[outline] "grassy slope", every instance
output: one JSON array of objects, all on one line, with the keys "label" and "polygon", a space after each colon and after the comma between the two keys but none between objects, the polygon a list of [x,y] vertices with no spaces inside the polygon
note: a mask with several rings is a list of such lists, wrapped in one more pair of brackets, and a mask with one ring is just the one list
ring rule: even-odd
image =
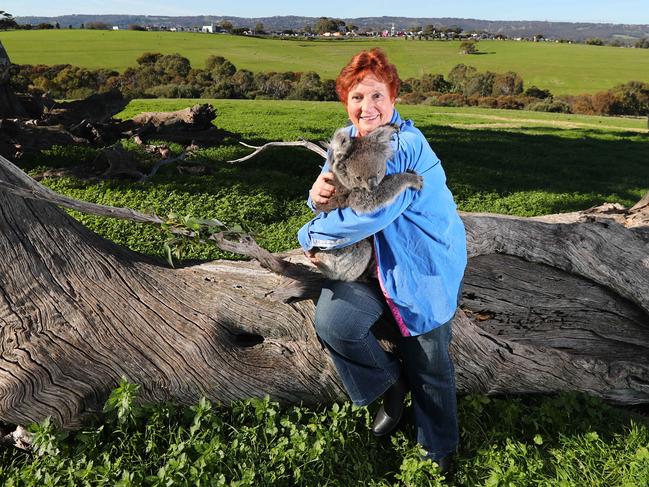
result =
[{"label": "grassy slope", "polygon": [[212,54],[219,54],[231,60],[237,67],[257,71],[316,71],[326,78],[334,78],[347,60],[359,50],[379,46],[386,50],[404,78],[430,73],[447,74],[455,64],[464,63],[485,70],[500,72],[514,70],[522,76],[528,86],[534,85],[551,90],[555,94],[593,93],[632,80],[648,81],[649,77],[649,57],[646,50],[563,44],[490,41],[484,41],[479,44],[481,55],[468,56],[459,54],[459,42],[406,41],[399,39],[380,39],[344,41],[299,41],[260,39],[235,36],[156,32],[55,30],[51,31],[28,31],[0,32],[0,38],[14,63],[47,64],[68,63],[93,68],[106,67],[119,70],[135,65],[136,58],[145,51],[169,53],[177,52],[189,58],[194,67],[203,67],[205,59]]}]

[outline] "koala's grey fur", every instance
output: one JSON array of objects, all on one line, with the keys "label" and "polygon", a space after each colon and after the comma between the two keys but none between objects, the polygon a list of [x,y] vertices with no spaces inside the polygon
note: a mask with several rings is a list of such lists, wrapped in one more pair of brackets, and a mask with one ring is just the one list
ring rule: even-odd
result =
[{"label": "koala's grey fur", "polygon": [[[325,205],[316,204],[317,213],[327,212],[337,208],[350,207],[359,213],[369,213],[389,204],[403,191],[408,188],[421,189],[423,185],[423,178],[414,172],[399,173],[385,176],[387,160],[392,156],[391,137],[399,129],[393,125],[384,125],[374,130],[366,136],[353,138],[349,134],[348,129],[340,129],[336,131],[330,144],[331,156],[331,170],[336,179],[332,182],[335,192]],[[336,280],[353,281],[366,278],[371,271],[372,251],[371,239],[365,239],[355,244],[339,249],[319,251],[317,255],[320,264],[318,268],[328,278]]]}]

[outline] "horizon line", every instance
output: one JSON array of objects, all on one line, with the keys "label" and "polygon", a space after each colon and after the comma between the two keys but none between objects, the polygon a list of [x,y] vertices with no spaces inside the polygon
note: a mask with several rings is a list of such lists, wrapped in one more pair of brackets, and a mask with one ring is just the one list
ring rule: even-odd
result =
[{"label": "horizon line", "polygon": [[248,17],[232,15],[203,14],[181,15],[132,14],[122,13],[104,13],[100,14],[90,13],[76,13],[72,14],[48,15],[17,15],[12,17],[15,19],[30,17],[39,18],[54,18],[74,16],[94,16],[155,17],[177,18],[198,17],[225,17],[245,19],[277,18],[286,17],[297,17],[318,19],[323,18],[331,18],[346,19],[350,20],[359,19],[400,18],[407,19],[437,19],[460,20],[467,20],[489,22],[529,22],[552,23],[583,24],[618,25],[631,26],[649,26],[649,23],[631,23],[606,21],[578,21],[556,20],[539,20],[523,19],[517,20],[487,19],[467,17],[417,17],[388,15],[359,17],[344,17],[316,16],[298,15],[294,14]]}]

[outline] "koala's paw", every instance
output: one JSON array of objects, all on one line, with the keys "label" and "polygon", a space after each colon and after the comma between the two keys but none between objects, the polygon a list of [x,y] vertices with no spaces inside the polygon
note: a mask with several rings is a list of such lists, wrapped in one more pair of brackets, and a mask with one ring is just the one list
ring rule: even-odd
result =
[{"label": "koala's paw", "polygon": [[410,187],[417,190],[421,190],[423,187],[424,180],[422,176],[421,176],[415,172],[412,172],[408,171]]}]

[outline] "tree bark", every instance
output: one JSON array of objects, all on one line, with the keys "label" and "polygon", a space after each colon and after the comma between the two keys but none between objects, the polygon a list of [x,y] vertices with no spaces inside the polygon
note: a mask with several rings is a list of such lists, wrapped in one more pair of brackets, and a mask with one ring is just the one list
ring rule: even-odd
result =
[{"label": "tree bark", "polygon": [[[314,301],[283,302],[297,282],[262,268],[257,262],[218,261],[180,269],[168,269],[155,260],[121,248],[87,230],[55,205],[21,197],[0,187],[0,420],[19,425],[51,416],[61,426],[77,427],[87,414],[97,411],[122,375],[141,385],[142,400],[193,403],[202,395],[221,402],[266,394],[282,402],[326,403],[346,397],[325,350],[318,341],[313,328]],[[462,214],[467,230],[470,264],[466,274],[463,304],[455,319],[452,352],[455,359],[459,391],[476,393],[584,391],[617,403],[631,404],[649,402],[649,231],[640,223],[647,207],[616,210],[615,215],[590,212],[530,219],[486,214]],[[0,179],[21,188],[25,182],[0,166]],[[298,253],[287,260],[301,261]],[[310,289],[317,292],[317,277]]]}]

